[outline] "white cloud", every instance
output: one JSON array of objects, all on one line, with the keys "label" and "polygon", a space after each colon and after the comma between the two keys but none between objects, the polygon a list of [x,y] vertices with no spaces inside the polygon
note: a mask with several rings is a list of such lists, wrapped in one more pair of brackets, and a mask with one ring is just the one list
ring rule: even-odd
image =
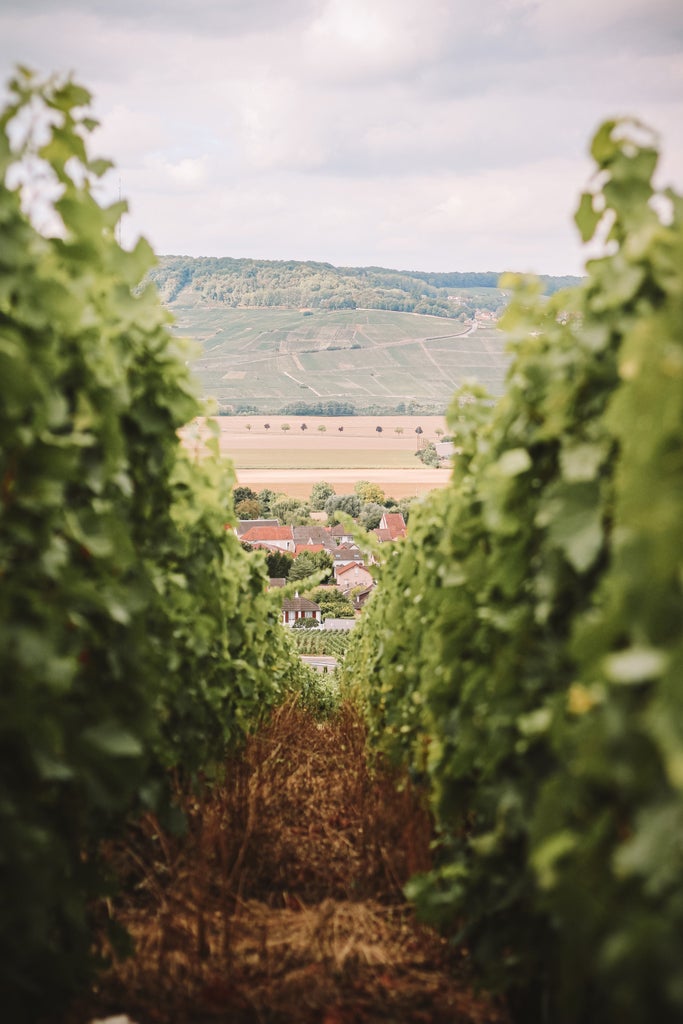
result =
[{"label": "white cloud", "polygon": [[235,126],[241,134],[240,147],[246,166],[259,170],[277,167],[309,168],[319,166],[325,159],[326,149],[324,133],[318,131],[316,106],[310,102],[309,94],[288,78],[249,77],[236,83],[232,93],[232,103]]},{"label": "white cloud", "polygon": [[683,185],[683,49],[681,0],[483,0],[478,6],[464,0],[353,0],[199,0],[194,6],[174,0],[123,0],[113,8],[102,0],[64,0],[57,11],[49,0],[5,0],[0,16],[0,75],[6,79],[13,61],[29,63],[44,71],[70,68],[95,94],[95,111],[103,123],[94,140],[94,149],[118,163],[106,186],[113,195],[119,181],[132,206],[125,231],[145,233],[159,251],[292,258],[437,269],[495,269],[505,266],[559,272],[579,269],[579,249],[570,220],[576,194],[589,170],[586,155],[591,134],[603,118],[630,112],[651,123],[662,134],[662,179]]},{"label": "white cloud", "polygon": [[414,5],[397,0],[377,0],[371,6],[362,0],[329,0],[305,34],[304,48],[308,64],[317,76],[323,79],[343,81],[353,88],[358,86],[359,82],[370,81],[414,70],[420,62],[428,60],[433,50],[432,28],[439,9],[434,7],[427,13]]},{"label": "white cloud", "polygon": [[[160,36],[167,32],[181,31],[186,34],[202,36],[228,32],[235,35],[261,30],[264,24],[279,28],[307,19],[317,0],[260,0],[256,3],[246,3],[242,0],[204,0],[191,4],[184,0],[119,0],[115,5],[108,0],[60,0],[57,17],[76,15],[80,18],[94,16],[108,23],[150,29]],[[3,9],[9,14],[31,15],[54,14],[55,0],[3,0]]]},{"label": "white cloud", "polygon": [[590,0],[537,0],[531,7],[532,23],[547,44],[559,44],[562,48],[580,43],[582,47],[597,47],[607,52],[630,43],[643,50],[664,50],[681,45],[683,26],[683,7],[678,0]]},{"label": "white cloud", "polygon": [[207,157],[203,156],[199,158],[186,158],[174,163],[162,163],[162,168],[164,172],[173,183],[185,189],[195,189],[204,185],[207,179]]},{"label": "white cloud", "polygon": [[141,165],[149,151],[159,150],[169,145],[171,140],[171,126],[163,122],[160,117],[144,110],[133,109],[123,104],[117,103],[107,111],[106,116],[92,136],[92,144],[102,154],[115,153],[118,161],[130,166]]}]

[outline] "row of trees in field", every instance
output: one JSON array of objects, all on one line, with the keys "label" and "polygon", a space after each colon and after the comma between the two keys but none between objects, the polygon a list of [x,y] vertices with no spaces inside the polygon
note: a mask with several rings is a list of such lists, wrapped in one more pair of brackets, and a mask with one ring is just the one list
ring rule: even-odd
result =
[{"label": "row of trees in field", "polygon": [[[87,116],[88,92],[69,81],[41,84],[22,71],[11,85],[12,102],[0,117],[0,330],[0,816],[0,985],[3,1016],[19,1024],[40,1019],[86,979],[92,967],[88,907],[94,897],[110,889],[98,853],[100,840],[121,830],[131,814],[150,810],[173,823],[167,778],[187,779],[219,762],[276,703],[301,684],[305,673],[282,626],[277,598],[267,593],[265,561],[245,555],[235,535],[224,528],[234,478],[216,457],[192,463],[178,443],[177,430],[202,411],[187,371],[185,351],[171,335],[154,287],[137,288],[154,257],[144,241],[126,253],[114,237],[125,204],[100,207],[93,196],[108,163],[88,157],[85,139],[96,124]],[[34,214],[57,228],[50,238],[31,224]]]},{"label": "row of trees in field", "polygon": [[506,992],[517,1021],[636,1023],[683,1019],[683,347],[683,199],[672,191],[655,192],[651,180],[658,156],[642,125],[609,122],[598,131],[591,148],[597,167],[593,188],[582,197],[576,220],[584,240],[602,237],[607,255],[589,261],[584,285],[542,301],[536,283],[520,281],[505,321],[513,353],[505,395],[495,408],[478,389],[454,402],[449,423],[461,451],[450,489],[433,493],[412,515],[409,537],[387,562],[344,662],[348,681],[360,687],[375,745],[426,786],[438,828],[437,867],[408,888],[423,914],[468,947],[486,982]]},{"label": "row of trees in field", "polygon": [[[284,433],[288,433],[292,429],[292,425],[287,422],[280,423],[280,428]],[[328,429],[326,424],[318,424],[317,431],[322,434],[326,433]],[[400,436],[405,432],[405,428],[399,425],[393,428],[394,432]],[[419,426],[414,429],[414,433],[420,438],[424,433],[423,428]],[[302,422],[299,426],[300,431],[304,433],[308,431],[308,423]],[[263,422],[263,430],[267,432],[272,428],[270,422]],[[375,432],[379,434],[383,434],[384,428],[380,425],[375,426]],[[444,431],[440,429],[436,429],[434,433],[439,438],[443,437]],[[254,429],[253,424],[248,423],[244,426],[249,433]],[[344,425],[339,425],[335,428],[339,433],[343,433],[344,429]],[[352,412],[347,415],[353,415]]]}]

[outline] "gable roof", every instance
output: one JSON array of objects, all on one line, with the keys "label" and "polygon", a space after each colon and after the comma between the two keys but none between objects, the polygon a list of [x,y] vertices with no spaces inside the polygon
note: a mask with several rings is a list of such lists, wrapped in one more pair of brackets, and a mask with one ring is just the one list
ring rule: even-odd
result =
[{"label": "gable roof", "polygon": [[370,575],[371,575],[370,571],[364,564],[356,562],[350,562],[349,564],[336,568],[336,574],[337,578],[345,573],[355,569],[356,570],[361,569]]},{"label": "gable roof", "polygon": [[283,611],[315,611],[320,612],[320,606],[314,602],[307,599],[296,596],[293,598],[285,598],[283,601]]},{"label": "gable roof", "polygon": [[329,528],[319,525],[293,526],[293,536],[296,543],[309,545],[316,544],[331,548],[335,547]]},{"label": "gable roof", "polygon": [[335,564],[339,562],[354,562],[363,563],[364,559],[360,550],[356,547],[341,546],[335,550],[333,554]]},{"label": "gable roof", "polygon": [[296,557],[303,552],[317,553],[321,551],[326,551],[328,550],[326,546],[322,544],[299,544],[297,543],[295,548],[294,555]]},{"label": "gable roof", "polygon": [[270,527],[278,526],[280,522],[276,519],[258,519],[256,520],[238,520],[235,530],[240,537],[246,532],[252,528],[265,526]]},{"label": "gable roof", "polygon": [[276,540],[293,540],[292,526],[263,526],[253,527],[241,535],[240,539],[249,543],[253,541],[261,541],[266,542]]},{"label": "gable roof", "polygon": [[364,589],[360,590],[356,595],[353,601],[355,608],[360,609],[365,603],[375,588],[373,580],[373,584]]},{"label": "gable roof", "polygon": [[391,513],[385,512],[382,517],[380,524],[380,529],[386,529],[390,532],[391,540],[406,536],[406,524],[402,513]]}]

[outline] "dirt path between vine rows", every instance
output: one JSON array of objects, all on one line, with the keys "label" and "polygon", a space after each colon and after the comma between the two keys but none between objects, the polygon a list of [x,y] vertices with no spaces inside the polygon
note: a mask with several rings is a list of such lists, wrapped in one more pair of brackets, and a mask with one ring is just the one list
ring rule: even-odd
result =
[{"label": "dirt path between vine rows", "polygon": [[280,711],[227,768],[225,783],[184,801],[189,827],[183,838],[168,836],[151,816],[138,823],[124,842],[109,846],[107,855],[123,886],[122,894],[99,909],[103,932],[108,918],[127,928],[136,945],[133,957],[116,960],[91,991],[73,1007],[65,1024],[78,1024],[122,1013],[138,1024],[357,1024],[506,1024],[505,1009],[472,985],[466,950],[456,949],[415,919],[401,892],[412,873],[430,866],[430,821],[417,796],[406,786],[399,792],[386,773],[369,774],[364,756],[364,727],[352,709],[344,709],[333,722],[320,725],[308,714],[290,706]]}]

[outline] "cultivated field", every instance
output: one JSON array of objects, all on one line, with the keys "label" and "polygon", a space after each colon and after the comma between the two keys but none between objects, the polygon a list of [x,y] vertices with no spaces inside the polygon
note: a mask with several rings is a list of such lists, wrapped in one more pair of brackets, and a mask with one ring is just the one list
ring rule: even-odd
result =
[{"label": "cultivated field", "polygon": [[220,306],[188,306],[175,303],[169,307],[176,318],[175,333],[198,341],[202,353],[191,363],[205,395],[219,402],[219,408],[238,412],[253,409],[269,415],[295,403],[349,403],[357,409],[395,409],[402,403],[408,413],[412,407],[446,408],[455,392],[468,380],[476,379],[496,395],[502,392],[507,359],[504,353],[504,337],[493,324],[469,326],[451,319],[380,310],[305,311],[262,308],[243,309]]},{"label": "cultivated field", "polygon": [[[447,467],[438,469],[424,466],[415,455],[421,440],[438,441],[437,431],[447,432],[444,417],[288,417],[230,416],[218,418],[220,452],[235,464],[239,484],[259,490],[267,487],[294,497],[308,496],[314,483],[325,479],[339,493],[350,493],[356,481],[362,479],[378,483],[387,494],[397,498],[421,494],[447,484],[450,475]],[[182,432],[186,446],[200,456],[203,450],[204,422],[198,421]],[[415,433],[419,426],[423,430],[422,436]]]}]

